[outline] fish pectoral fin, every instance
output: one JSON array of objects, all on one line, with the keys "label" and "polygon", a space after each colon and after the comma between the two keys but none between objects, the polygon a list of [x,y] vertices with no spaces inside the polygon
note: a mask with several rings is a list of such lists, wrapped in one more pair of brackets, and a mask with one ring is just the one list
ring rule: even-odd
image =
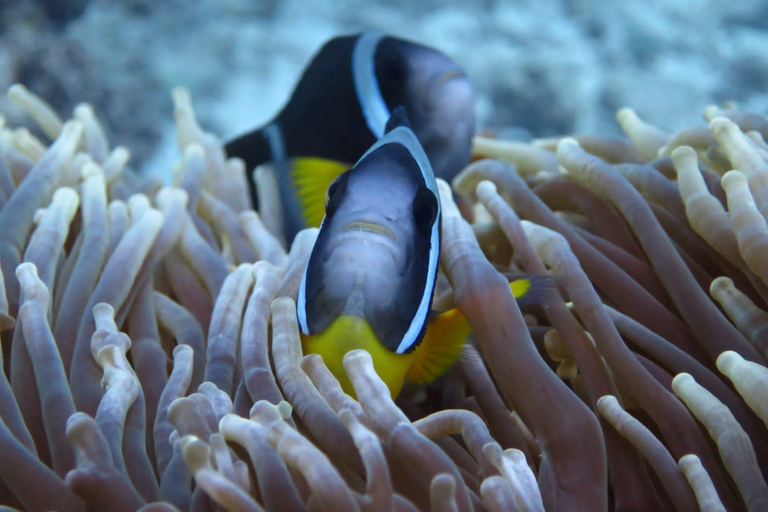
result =
[{"label": "fish pectoral fin", "polygon": [[332,160],[312,157],[296,157],[291,160],[290,171],[291,177],[302,212],[305,221],[309,227],[319,227],[325,213],[325,206],[326,192],[329,186],[337,177],[350,168],[348,164]]},{"label": "fish pectoral fin", "polygon": [[407,379],[414,384],[425,384],[434,380],[443,374],[459,360],[466,339],[471,332],[469,324],[457,307],[441,314],[428,324],[424,337],[414,352],[414,362],[407,375]]}]

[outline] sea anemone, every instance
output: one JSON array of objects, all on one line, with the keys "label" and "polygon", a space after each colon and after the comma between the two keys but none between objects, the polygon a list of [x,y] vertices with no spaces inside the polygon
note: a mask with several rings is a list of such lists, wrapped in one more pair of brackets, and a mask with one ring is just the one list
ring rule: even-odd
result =
[{"label": "sea anemone", "polygon": [[[768,119],[731,108],[706,108],[707,124],[671,134],[641,121],[630,109],[619,110],[618,119],[629,139],[614,140],[588,136],[519,143],[476,137],[473,149],[477,159],[450,184],[439,182],[443,209],[440,308],[458,305],[474,330],[458,365],[426,388],[410,387],[394,403],[365,351],[351,351],[343,361],[358,398],[347,396],[317,354],[303,357],[294,300],[317,230],[302,230],[288,249],[284,244],[274,170],[267,166],[256,169],[260,212],[251,210],[242,162],[226,158],[219,140],[199,127],[187,91],[173,91],[181,159],[170,187],[138,177],[127,167],[129,151],[110,145],[91,107],[80,104],[68,122],[19,84],[8,94],[36,121],[50,146],[26,130],[0,126],[0,320],[4,372],[0,372],[0,508],[31,510],[232,510],[437,510],[441,511],[768,510],[768,490],[762,474],[768,467],[768,182]],[[552,290],[521,310],[510,293],[507,276],[522,273],[540,277]]]}]

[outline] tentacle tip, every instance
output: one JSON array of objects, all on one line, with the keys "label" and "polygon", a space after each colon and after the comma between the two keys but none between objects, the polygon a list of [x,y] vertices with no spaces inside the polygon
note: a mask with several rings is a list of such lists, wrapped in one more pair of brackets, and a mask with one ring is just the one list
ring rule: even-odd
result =
[{"label": "tentacle tip", "polygon": [[248,223],[252,222],[258,218],[257,212],[253,210],[246,210],[238,214],[238,221],[241,226]]},{"label": "tentacle tip", "polygon": [[172,98],[174,103],[177,108],[184,104],[187,104],[191,102],[191,97],[189,89],[185,87],[181,86],[176,86],[171,91]]},{"label": "tentacle tip", "polygon": [[692,383],[695,383],[695,379],[691,375],[687,373],[679,373],[673,378],[672,383],[672,387],[675,393],[679,394],[679,391],[684,387]]},{"label": "tentacle tip", "polygon": [[169,205],[176,201],[177,201],[183,204],[183,208],[186,208],[189,198],[187,192],[183,189],[176,187],[163,187],[157,192],[156,199],[157,205],[164,206]]},{"label": "tentacle tip", "polygon": [[[252,265],[251,272],[252,277],[254,282],[258,282],[263,275],[271,270],[273,266],[269,261],[263,260],[259,260]],[[251,213],[255,215],[255,212],[249,211],[242,214]]]},{"label": "tentacle tip", "polygon": [[292,309],[295,311],[296,306],[293,298],[289,297],[279,297],[273,300],[270,306],[273,316],[279,311],[283,311]]},{"label": "tentacle tip", "polygon": [[92,420],[92,418],[87,414],[83,412],[75,412],[74,414],[70,415],[66,422],[66,432],[69,437],[72,431],[77,429],[85,422]]},{"label": "tentacle tip", "polygon": [[733,287],[733,282],[730,278],[723,276],[719,276],[711,282],[709,291],[712,296],[716,295],[723,291],[727,290]]},{"label": "tentacle tip", "polygon": [[62,202],[71,203],[79,201],[79,196],[75,190],[69,187],[59,187],[53,194],[52,198],[52,202]]},{"label": "tentacle tip", "polygon": [[605,407],[613,404],[618,402],[617,398],[612,395],[604,395],[598,399],[596,403],[598,408],[602,411]]},{"label": "tentacle tip", "polygon": [[221,390],[214,383],[209,381],[205,381],[200,384],[197,391],[204,394],[207,392],[211,393],[215,393]]},{"label": "tentacle tip", "polygon": [[291,417],[292,413],[293,413],[293,409],[292,405],[288,402],[283,400],[277,404],[277,411],[282,419],[285,420]]},{"label": "tentacle tip", "polygon": [[94,110],[91,104],[85,102],[81,102],[76,105],[74,109],[74,115],[77,117],[94,117]]},{"label": "tentacle tip", "polygon": [[486,458],[496,467],[500,464],[503,451],[500,445],[496,442],[488,442],[482,447],[482,451]]},{"label": "tentacle tip", "polygon": [[92,177],[98,176],[102,174],[102,170],[96,163],[91,160],[90,156],[87,156],[87,160],[88,159],[81,169],[80,174],[82,179],[85,180]]},{"label": "tentacle tip", "polygon": [[7,93],[8,97],[13,100],[14,98],[18,98],[19,96],[29,92],[27,88],[23,84],[19,83],[14,83],[8,88]]},{"label": "tentacle tip", "polygon": [[497,189],[496,184],[489,180],[483,180],[478,184],[476,188],[476,192],[479,197],[485,195],[492,195],[497,193]]},{"label": "tentacle tip", "polygon": [[108,303],[104,302],[100,302],[93,306],[92,313],[94,317],[98,320],[106,320],[114,317],[115,312],[113,307]]},{"label": "tentacle tip", "polygon": [[730,187],[746,183],[746,177],[741,171],[737,170],[730,170],[723,175],[721,179],[721,184],[726,190]]},{"label": "tentacle tip", "polygon": [[453,476],[447,473],[439,473],[433,477],[430,486],[431,502],[439,501],[441,502],[453,500],[455,499],[456,482]]},{"label": "tentacle tip", "polygon": [[580,145],[576,139],[571,137],[564,137],[557,143],[556,153],[559,158],[564,151],[571,151],[575,149],[581,149]]},{"label": "tentacle tip", "polygon": [[715,134],[724,130],[729,130],[737,126],[731,120],[723,116],[718,115],[714,117],[709,121],[709,125],[711,133]]},{"label": "tentacle tip", "polygon": [[28,262],[23,262],[16,267],[15,274],[18,280],[20,281],[24,278],[31,275],[35,278],[39,277],[38,276],[37,268],[34,263]]},{"label": "tentacle tip", "polygon": [[349,364],[353,364],[362,363],[372,364],[372,358],[369,352],[365,350],[361,349],[357,349],[348,352],[343,358],[343,364],[346,369]]},{"label": "tentacle tip", "polygon": [[172,351],[172,355],[174,359],[181,357],[187,354],[187,353],[191,355],[194,353],[194,349],[188,344],[183,343],[176,346]]},{"label": "tentacle tip", "polygon": [[254,404],[249,413],[250,420],[266,425],[277,422],[281,422],[285,419],[282,415],[279,407],[265,400],[261,400]]},{"label": "tentacle tip", "polygon": [[115,156],[115,158],[119,158],[122,162],[122,160],[128,161],[130,157],[130,150],[124,146],[118,146],[114,148],[112,152]]},{"label": "tentacle tip", "polygon": [[718,115],[721,111],[720,107],[715,104],[710,104],[704,108],[703,112],[705,119],[710,120]]},{"label": "tentacle tip", "polygon": [[627,121],[633,120],[637,120],[638,117],[634,109],[628,107],[624,107],[617,110],[616,114],[616,118],[619,123],[622,124]]},{"label": "tentacle tip", "polygon": [[736,364],[744,361],[744,359],[741,355],[734,351],[725,351],[719,355],[716,361],[716,365],[719,371],[724,374],[728,375]]},{"label": "tentacle tip", "polygon": [[671,154],[674,162],[679,159],[690,158],[697,158],[696,150],[689,146],[685,145],[683,146],[679,146],[674,149]]}]

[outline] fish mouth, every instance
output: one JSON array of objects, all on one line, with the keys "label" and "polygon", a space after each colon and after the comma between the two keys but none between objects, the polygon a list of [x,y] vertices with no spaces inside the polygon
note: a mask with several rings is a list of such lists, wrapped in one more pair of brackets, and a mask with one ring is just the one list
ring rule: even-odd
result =
[{"label": "fish mouth", "polygon": [[388,229],[382,225],[370,222],[353,222],[347,225],[343,231],[358,230],[381,234],[393,240],[395,239],[393,233]]}]

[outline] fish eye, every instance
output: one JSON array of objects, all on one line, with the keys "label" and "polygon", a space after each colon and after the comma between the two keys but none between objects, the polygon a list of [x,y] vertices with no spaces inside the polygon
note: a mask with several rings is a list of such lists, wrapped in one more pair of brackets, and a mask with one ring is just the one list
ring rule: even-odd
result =
[{"label": "fish eye", "polygon": [[429,189],[425,187],[420,187],[417,192],[416,196],[413,203],[413,214],[417,229],[420,233],[425,235],[429,233],[437,217],[438,211],[438,203],[435,194]]},{"label": "fish eye", "polygon": [[326,214],[332,213],[336,210],[344,195],[346,188],[349,171],[346,171],[337,177],[329,186],[326,192],[325,202]]}]

